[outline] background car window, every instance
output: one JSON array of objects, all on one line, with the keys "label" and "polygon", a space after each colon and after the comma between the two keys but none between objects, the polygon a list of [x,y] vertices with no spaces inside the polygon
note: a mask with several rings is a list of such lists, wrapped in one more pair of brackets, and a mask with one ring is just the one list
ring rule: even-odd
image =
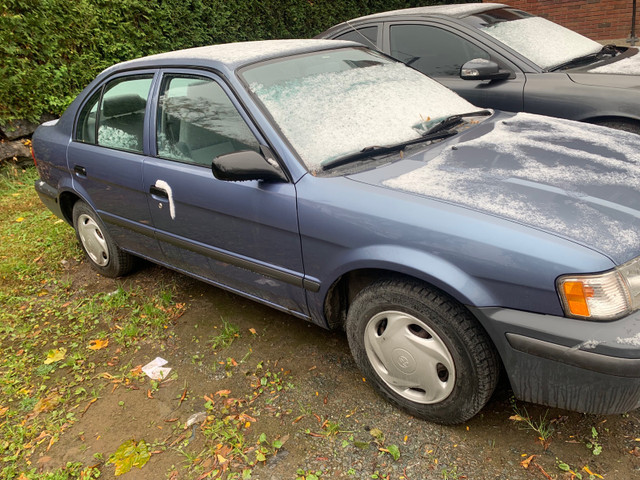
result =
[{"label": "background car window", "polygon": [[490,59],[489,55],[483,50],[466,40],[448,31],[435,27],[424,25],[405,24],[391,26],[390,35],[391,56],[424,73],[434,77],[449,76],[458,76],[462,65],[469,60],[476,58]]},{"label": "background car window", "polygon": [[161,95],[159,99],[157,140],[158,156],[165,158],[210,166],[213,159],[218,156],[236,151],[247,150],[259,151],[259,143],[227,95],[219,84],[212,80],[200,77],[187,77],[169,76],[164,79]]},{"label": "background car window", "polygon": [[341,40],[345,40],[354,41],[360,43],[369,47],[377,45],[378,27],[376,26],[368,26],[370,27],[365,27],[354,30],[351,30],[343,34],[336,37],[336,39]]},{"label": "background car window", "polygon": [[131,78],[123,80],[117,80],[108,84],[103,95],[99,114],[98,145],[119,149],[143,153],[143,133],[145,109],[152,80],[152,76]]}]

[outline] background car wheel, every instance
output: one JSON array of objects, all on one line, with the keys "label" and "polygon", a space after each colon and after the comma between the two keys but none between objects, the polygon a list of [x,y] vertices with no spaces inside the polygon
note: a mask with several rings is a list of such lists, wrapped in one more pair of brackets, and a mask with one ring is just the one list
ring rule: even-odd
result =
[{"label": "background car wheel", "polygon": [[133,268],[135,258],[120,249],[111,238],[96,213],[85,202],[77,201],[73,208],[73,223],[77,237],[92,267],[104,276],[111,277],[117,277],[126,274]]},{"label": "background car wheel", "polygon": [[622,119],[606,119],[602,120],[597,120],[593,122],[595,124],[636,134],[640,134],[640,123]]},{"label": "background car wheel", "polygon": [[355,360],[366,377],[383,397],[414,416],[441,424],[457,424],[468,420],[481,410],[492,395],[498,379],[499,367],[498,357],[488,336],[470,313],[452,299],[435,290],[414,282],[398,280],[389,280],[375,283],[362,290],[350,306],[346,323],[348,341]]}]

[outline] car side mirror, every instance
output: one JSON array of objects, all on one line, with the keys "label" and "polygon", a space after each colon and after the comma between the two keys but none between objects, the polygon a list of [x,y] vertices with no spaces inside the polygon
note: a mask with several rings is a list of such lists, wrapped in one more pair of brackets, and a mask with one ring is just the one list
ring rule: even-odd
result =
[{"label": "car side mirror", "polygon": [[511,74],[511,72],[507,70],[501,70],[499,66],[496,62],[480,58],[476,58],[468,61],[460,68],[460,78],[464,80],[503,80],[509,78]]},{"label": "car side mirror", "polygon": [[272,155],[267,155],[267,158],[258,152],[251,150],[243,150],[215,157],[212,162],[212,171],[216,179],[227,181],[246,181],[250,180],[277,181],[287,182],[288,180],[281,168],[272,157]]}]

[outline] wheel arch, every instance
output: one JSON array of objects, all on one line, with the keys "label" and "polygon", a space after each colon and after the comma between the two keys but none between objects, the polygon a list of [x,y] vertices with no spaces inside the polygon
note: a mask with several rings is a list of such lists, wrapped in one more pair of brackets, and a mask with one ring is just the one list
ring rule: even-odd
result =
[{"label": "wheel arch", "polygon": [[[324,317],[330,329],[342,329],[344,325],[350,304],[362,289],[374,282],[383,279],[402,279],[423,284],[436,289],[462,305],[476,305],[489,304],[490,294],[479,282],[452,265],[448,265],[448,269],[440,269],[440,275],[435,275],[426,271],[400,265],[379,264],[374,266],[355,268],[350,269],[340,274],[332,283],[324,295],[323,310]],[[471,292],[472,296],[463,293],[463,286],[465,291]]]},{"label": "wheel arch", "polygon": [[[622,130],[640,134],[640,119],[626,116],[612,114],[610,115],[603,115],[582,119],[582,121],[596,125],[609,126],[612,128],[618,128]],[[621,125],[624,127],[616,127],[615,124]]]},{"label": "wheel arch", "polygon": [[73,208],[76,202],[82,199],[78,194],[72,191],[63,191],[59,197],[60,208],[65,220],[69,225],[73,226]]}]

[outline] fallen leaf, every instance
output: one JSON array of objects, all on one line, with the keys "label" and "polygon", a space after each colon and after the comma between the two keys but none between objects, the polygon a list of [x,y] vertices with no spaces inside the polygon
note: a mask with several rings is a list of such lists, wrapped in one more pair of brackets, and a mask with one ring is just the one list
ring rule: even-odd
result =
[{"label": "fallen leaf", "polygon": [[96,339],[90,341],[89,344],[88,348],[92,350],[99,350],[104,348],[107,347],[109,342],[108,339]]},{"label": "fallen leaf", "polygon": [[82,416],[84,415],[90,406],[98,400],[98,398],[96,397],[89,401],[89,402],[83,411],[81,415]]},{"label": "fallen leaf", "polygon": [[115,475],[118,476],[128,472],[134,467],[141,468],[147,463],[151,456],[146,442],[142,440],[138,442],[134,440],[129,440],[122,443],[118,448],[115,453],[110,456],[107,464],[111,463],[115,465]]},{"label": "fallen leaf", "polygon": [[519,463],[521,464],[523,468],[528,469],[531,463],[535,457],[535,455],[531,455],[526,459]]},{"label": "fallen leaf", "polygon": [[514,415],[509,417],[509,420],[516,421],[525,421],[525,420],[522,416],[518,415]]},{"label": "fallen leaf", "polygon": [[229,390],[219,390],[221,391],[217,391],[215,394],[221,397],[226,397],[232,392]]},{"label": "fallen leaf", "polygon": [[44,362],[44,364],[51,364],[59,361],[65,358],[66,352],[66,348],[62,348],[58,349],[51,350],[47,353],[47,357]]},{"label": "fallen leaf", "polygon": [[598,477],[596,478],[603,479],[603,476],[600,475],[591,471],[588,466],[584,466],[583,469],[585,472],[591,476]]},{"label": "fallen leaf", "polygon": [[19,223],[24,221],[24,217],[19,217],[16,219],[16,223],[17,222]]},{"label": "fallen leaf", "polygon": [[255,329],[256,328],[251,328],[249,329],[250,333],[252,333],[254,335],[258,334],[257,333]]}]

